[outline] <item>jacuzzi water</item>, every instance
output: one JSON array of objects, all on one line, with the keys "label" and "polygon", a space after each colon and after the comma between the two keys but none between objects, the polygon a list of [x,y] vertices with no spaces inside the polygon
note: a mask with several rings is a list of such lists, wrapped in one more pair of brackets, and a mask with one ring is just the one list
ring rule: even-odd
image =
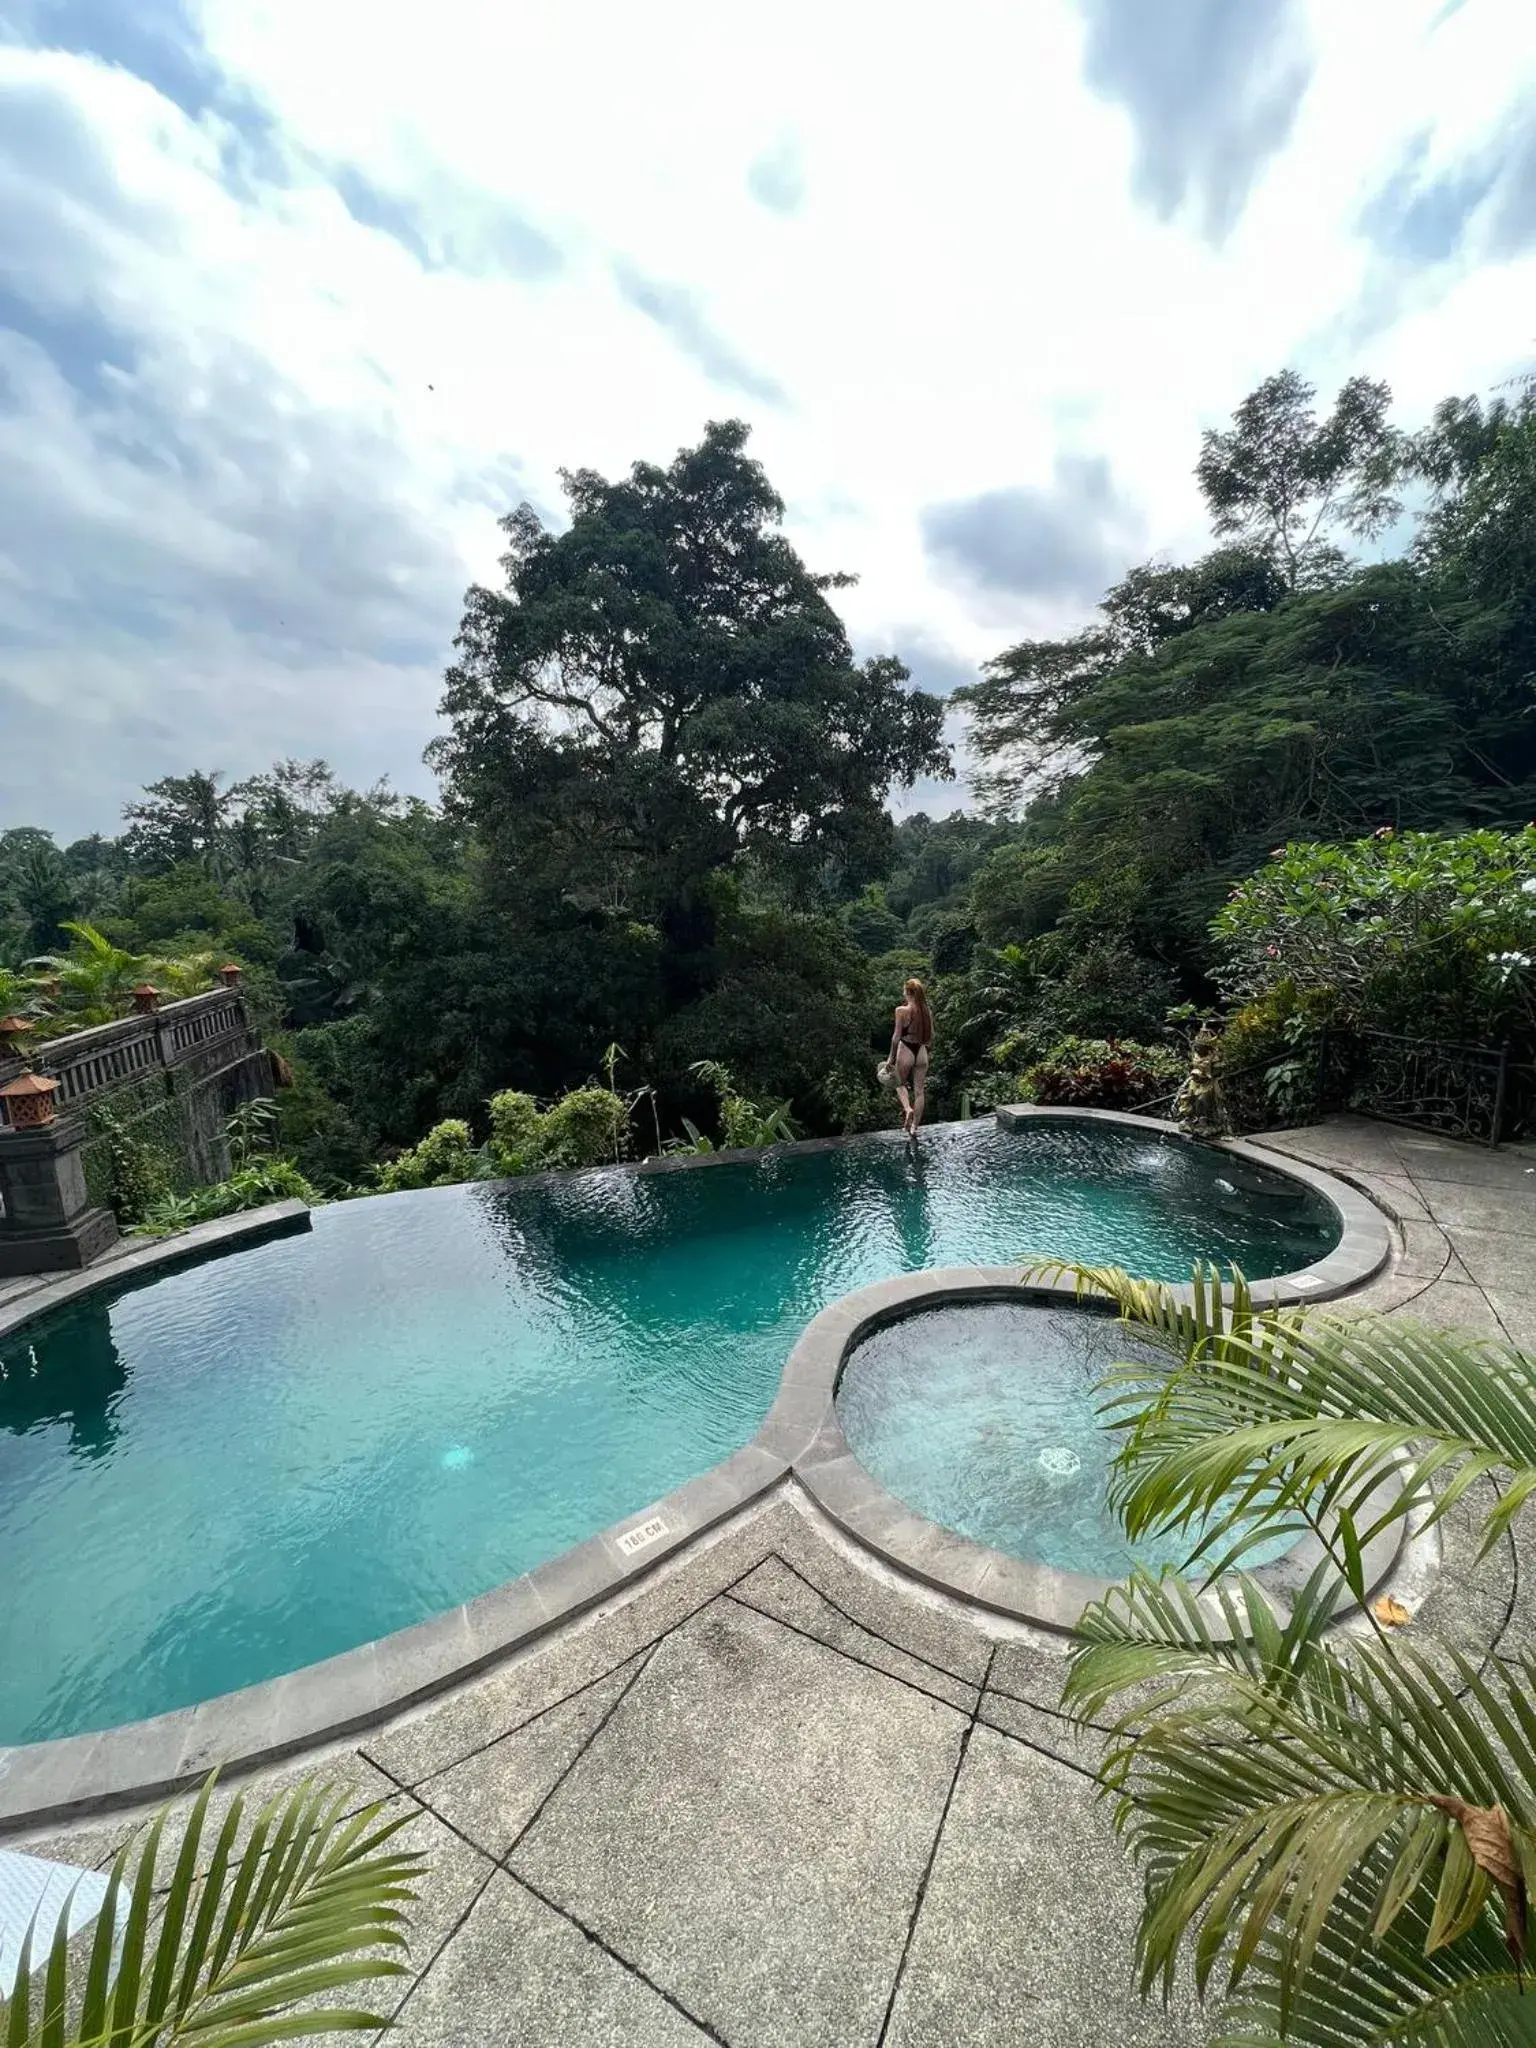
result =
[{"label": "jacuzzi water", "polygon": [[[1115,1320],[1083,1309],[989,1302],[935,1305],[870,1334],[848,1357],[836,1396],[839,1419],[854,1455],[891,1493],[916,1512],[993,1548],[1050,1566],[1106,1578],[1123,1578],[1133,1566],[1182,1565],[1197,1539],[1187,1534],[1157,1534],[1130,1544],[1107,1502],[1107,1485],[1117,1437],[1101,1425],[1099,1388],[1112,1366],[1155,1356],[1127,1340]],[[1295,1539],[1286,1536],[1246,1551],[1242,1567],[1251,1570],[1283,1553]]]},{"label": "jacuzzi water", "polygon": [[[423,1619],[529,1569],[699,1473],[749,1440],[772,1402],[783,1363],[804,1323],[840,1294],[905,1269],[1068,1255],[1179,1280],[1197,1257],[1234,1260],[1255,1278],[1304,1267],[1333,1248],[1339,1223],[1328,1205],[1296,1182],[1224,1155],[1109,1126],[1050,1124],[1016,1134],[979,1122],[927,1131],[916,1156],[898,1138],[654,1175],[601,1171],[539,1186],[467,1186],[342,1204],[315,1212],[313,1228],[83,1301],[0,1340],[0,1744],[46,1739],[148,1716],[282,1673]],[[1086,1470],[1056,1483],[1089,1489]]]}]

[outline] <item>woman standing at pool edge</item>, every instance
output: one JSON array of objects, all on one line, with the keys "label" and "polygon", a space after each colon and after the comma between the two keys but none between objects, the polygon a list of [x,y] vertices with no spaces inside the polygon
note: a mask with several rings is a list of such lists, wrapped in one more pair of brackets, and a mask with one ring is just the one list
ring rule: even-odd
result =
[{"label": "woman standing at pool edge", "polygon": [[898,1078],[897,1090],[904,1130],[914,1136],[921,1123],[925,1105],[925,1089],[933,1037],[933,1020],[925,990],[920,980],[912,977],[904,985],[905,1002],[896,1008],[890,1057]]}]

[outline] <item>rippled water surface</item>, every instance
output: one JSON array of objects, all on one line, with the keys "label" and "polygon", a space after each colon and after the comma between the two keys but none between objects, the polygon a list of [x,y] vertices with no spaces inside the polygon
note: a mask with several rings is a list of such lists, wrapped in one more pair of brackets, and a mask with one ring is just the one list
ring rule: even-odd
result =
[{"label": "rippled water surface", "polygon": [[[1148,1355],[1126,1340],[1114,1320],[1085,1311],[999,1302],[949,1305],[919,1312],[864,1339],[848,1360],[837,1395],[838,1415],[854,1454],[892,1494],[917,1512],[993,1548],[1059,1568],[1117,1579],[1137,1565],[1182,1565],[1193,1543],[1190,1536],[1151,1537],[1131,1546],[1107,1505],[1106,1489],[1115,1439],[1098,1425],[1095,1389],[1113,1365]],[[1292,1537],[1248,1550],[1242,1564],[1249,1570],[1283,1553]]]},{"label": "rippled water surface", "polygon": [[785,1357],[804,1322],[839,1294],[907,1268],[1064,1254],[1181,1279],[1196,1256],[1236,1260],[1255,1278],[1310,1264],[1337,1241],[1334,1213],[1295,1183],[1220,1155],[1106,1127],[1055,1125],[1014,1134],[980,1122],[925,1132],[919,1155],[893,1140],[662,1174],[595,1173],[544,1186],[465,1187],[359,1201],[316,1212],[311,1229],[79,1304],[0,1341],[0,1743],[41,1739],[147,1716],[272,1676],[415,1622],[532,1567],[695,1475],[748,1440],[770,1406]]}]

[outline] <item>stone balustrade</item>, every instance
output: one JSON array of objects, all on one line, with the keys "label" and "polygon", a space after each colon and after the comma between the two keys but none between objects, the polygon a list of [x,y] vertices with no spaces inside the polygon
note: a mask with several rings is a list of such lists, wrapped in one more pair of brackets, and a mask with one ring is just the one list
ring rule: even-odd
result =
[{"label": "stone balustrade", "polygon": [[[191,1062],[206,1066],[209,1050],[223,1055],[214,1064],[223,1065],[258,1046],[240,994],[226,986],[216,990],[34,1045],[28,1059],[0,1056],[0,1087],[30,1066],[59,1082],[56,1104],[60,1114],[151,1073],[169,1070]],[[7,1121],[0,1103],[0,1128]]]},{"label": "stone balustrade", "polygon": [[[226,1121],[237,1104],[271,1091],[275,1076],[271,1058],[258,1041],[239,991],[227,976],[223,987],[158,1008],[153,989],[137,990],[133,1015],[34,1045],[25,1058],[9,1052],[0,1057],[0,1279],[82,1267],[109,1250],[118,1232],[111,1208],[117,1197],[111,1138],[99,1125],[108,1110],[126,1132],[160,1153],[181,1186],[207,1184],[230,1170]],[[4,1089],[29,1071],[52,1083],[52,1117],[10,1115]],[[22,1089],[12,1101],[30,1106],[32,1097]]]}]

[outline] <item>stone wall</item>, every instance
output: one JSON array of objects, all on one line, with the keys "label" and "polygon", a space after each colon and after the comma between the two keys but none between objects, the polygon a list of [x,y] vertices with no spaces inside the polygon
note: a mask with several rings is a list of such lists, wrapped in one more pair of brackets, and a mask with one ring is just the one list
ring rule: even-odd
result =
[{"label": "stone wall", "polygon": [[[108,1121],[165,1158],[172,1186],[179,1192],[222,1179],[230,1169],[224,1123],[239,1103],[273,1092],[272,1056],[259,1043],[238,990],[222,989],[36,1046],[26,1064],[58,1080],[57,1114],[79,1120],[89,1133],[81,1154],[90,1201],[110,1207],[113,1195],[111,1146],[105,1131]],[[22,1060],[0,1058],[0,1085],[23,1070]]]}]

